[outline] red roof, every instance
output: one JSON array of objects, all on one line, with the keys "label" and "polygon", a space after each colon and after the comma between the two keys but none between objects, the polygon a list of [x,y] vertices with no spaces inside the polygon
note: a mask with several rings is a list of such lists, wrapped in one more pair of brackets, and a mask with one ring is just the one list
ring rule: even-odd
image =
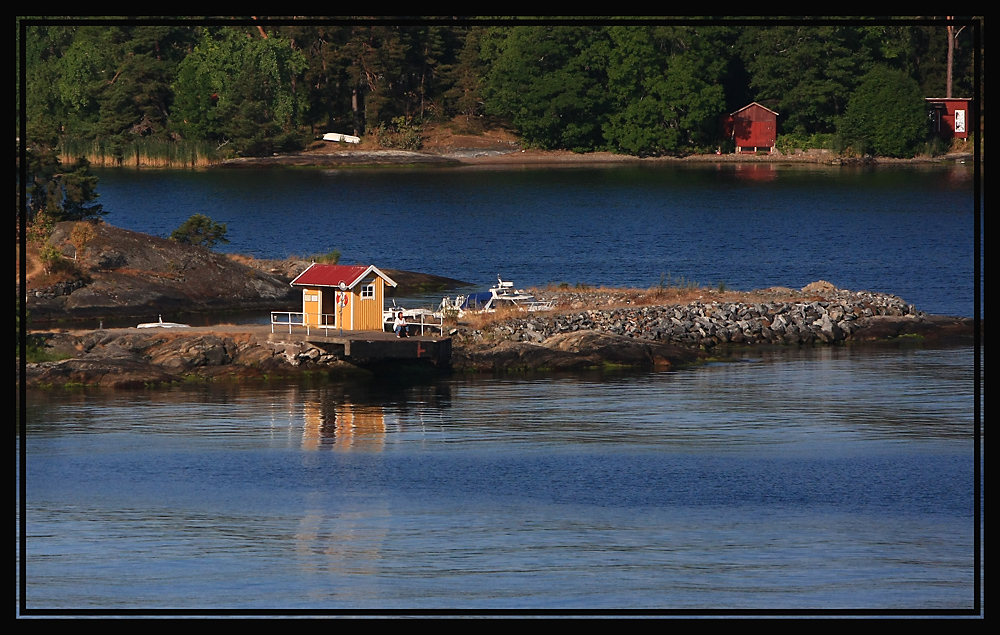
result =
[{"label": "red roof", "polygon": [[751,108],[755,106],[768,112],[776,116],[780,114],[756,102],[753,102],[745,106],[730,114],[730,116],[734,116],[743,111]]},{"label": "red roof", "polygon": [[397,286],[395,282],[379,270],[373,265],[332,265],[314,263],[291,282],[291,286],[328,287],[338,287],[342,281],[348,288],[352,288],[373,272],[384,279],[386,283],[393,287]]}]

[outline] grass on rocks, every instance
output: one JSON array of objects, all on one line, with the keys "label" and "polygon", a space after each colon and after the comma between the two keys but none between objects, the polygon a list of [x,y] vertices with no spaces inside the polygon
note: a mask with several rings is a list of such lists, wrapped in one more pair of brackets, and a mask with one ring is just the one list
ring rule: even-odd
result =
[{"label": "grass on rocks", "polygon": [[[714,302],[753,303],[783,301],[809,301],[821,299],[819,296],[781,287],[746,292],[729,290],[722,283],[715,288],[686,284],[678,284],[674,286],[655,286],[648,289],[605,287],[593,287],[583,284],[572,286],[562,283],[529,290],[539,298],[554,301],[554,308],[550,311],[538,313],[544,315],[582,312],[592,310],[611,310],[624,307],[686,305],[696,302],[709,303]],[[504,307],[492,313],[469,313],[456,322],[473,330],[483,330],[513,319],[523,319],[534,314]]]}]

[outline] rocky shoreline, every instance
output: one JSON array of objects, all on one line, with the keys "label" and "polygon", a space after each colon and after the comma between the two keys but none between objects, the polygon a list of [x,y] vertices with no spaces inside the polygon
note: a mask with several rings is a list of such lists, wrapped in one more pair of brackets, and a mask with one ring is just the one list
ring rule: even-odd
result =
[{"label": "rocky shoreline", "polygon": [[[453,333],[453,366],[470,370],[504,370],[512,368],[573,368],[604,363],[644,367],[678,366],[693,363],[711,356],[727,356],[733,347],[767,345],[806,346],[885,341],[909,335],[933,343],[972,342],[974,323],[972,319],[927,315],[894,295],[839,290],[822,280],[796,292],[790,289],[767,289],[772,295],[795,295],[799,298],[754,302],[697,300],[686,304],[653,304],[516,316],[483,329],[456,328]],[[566,293],[552,298],[564,306],[582,302],[581,294]]]},{"label": "rocky shoreline", "polygon": [[972,160],[974,155],[966,152],[908,159],[868,158],[846,159],[828,150],[797,150],[788,154],[777,151],[766,154],[695,154],[680,156],[643,157],[607,152],[576,153],[569,150],[542,150],[535,148],[522,148],[519,142],[498,140],[491,142],[466,137],[461,141],[477,143],[464,145],[460,142],[441,146],[430,144],[422,150],[362,149],[332,148],[319,142],[315,148],[306,151],[263,157],[230,159],[221,163],[219,168],[320,168],[325,169],[383,167],[452,167],[500,169],[530,166],[551,168],[590,165],[676,163],[807,164],[834,166],[857,164],[922,164]]},{"label": "rocky shoreline", "polygon": [[[671,369],[692,365],[711,358],[724,359],[738,347],[769,345],[794,346],[841,345],[857,342],[900,341],[901,337],[930,344],[972,343],[974,323],[971,319],[927,315],[893,295],[839,290],[826,283],[815,283],[799,292],[774,288],[758,295],[799,296],[770,301],[748,302],[717,300],[574,309],[580,303],[633,301],[615,297],[615,293],[550,293],[559,308],[553,312],[512,315],[477,328],[461,321],[452,327],[452,370],[460,372],[500,372],[574,370],[597,368]],[[47,354],[68,359],[25,364],[27,386],[90,385],[113,387],[139,387],[199,380],[293,377],[311,373],[344,380],[372,377],[370,370],[351,364],[306,341],[287,343],[269,341],[269,327],[197,327],[177,331],[121,329],[35,335]]]}]

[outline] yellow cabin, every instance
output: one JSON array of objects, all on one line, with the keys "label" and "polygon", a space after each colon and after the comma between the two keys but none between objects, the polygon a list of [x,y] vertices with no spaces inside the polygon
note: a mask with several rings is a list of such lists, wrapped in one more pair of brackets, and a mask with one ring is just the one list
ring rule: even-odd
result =
[{"label": "yellow cabin", "polygon": [[383,331],[384,290],[387,285],[395,288],[398,284],[373,265],[332,265],[314,263],[291,282],[291,286],[303,289],[303,325],[327,328],[341,328],[345,331]]}]

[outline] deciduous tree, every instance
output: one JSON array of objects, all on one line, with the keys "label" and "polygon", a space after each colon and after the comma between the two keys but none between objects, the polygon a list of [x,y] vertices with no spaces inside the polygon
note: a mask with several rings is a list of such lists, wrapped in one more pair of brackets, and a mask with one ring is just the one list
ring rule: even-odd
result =
[{"label": "deciduous tree", "polygon": [[881,66],[877,66],[864,76],[859,86],[850,97],[845,114],[839,123],[838,132],[846,142],[857,148],[864,148],[866,153],[891,157],[912,157],[920,143],[924,141],[928,133],[926,110],[919,86],[916,81],[904,73]]},{"label": "deciduous tree", "polygon": [[738,46],[756,95],[755,100],[770,105],[781,113],[783,132],[798,134],[831,133],[835,130],[837,117],[843,114],[848,97],[856,86],[860,77],[872,66],[872,51],[862,44],[866,41],[859,28],[849,25],[817,25],[762,27],[747,27],[741,36]]},{"label": "deciduous tree", "polygon": [[566,148],[581,152],[605,148],[602,128],[607,115],[609,101],[606,89],[605,53],[607,49],[607,33],[605,29],[586,26],[557,26],[553,27],[500,27],[489,29],[484,35],[483,54],[489,69],[483,82],[487,113],[509,118],[528,144],[543,148]]},{"label": "deciduous tree", "polygon": [[263,38],[246,34],[237,28],[224,28],[215,33],[207,33],[192,53],[179,65],[172,122],[186,136],[199,140],[212,140],[221,144],[230,143],[241,153],[249,155],[266,155],[275,150],[292,149],[301,145],[296,126],[300,123],[299,114],[307,102],[294,87],[292,79],[304,71],[306,63],[301,52],[291,47],[289,42],[278,37]]},{"label": "deciduous tree", "polygon": [[613,101],[604,131],[608,143],[616,149],[631,154],[658,154],[690,151],[709,145],[717,135],[719,118],[725,112],[725,97],[722,80],[728,62],[721,42],[711,30],[692,27],[611,27],[607,67],[609,92]]}]

